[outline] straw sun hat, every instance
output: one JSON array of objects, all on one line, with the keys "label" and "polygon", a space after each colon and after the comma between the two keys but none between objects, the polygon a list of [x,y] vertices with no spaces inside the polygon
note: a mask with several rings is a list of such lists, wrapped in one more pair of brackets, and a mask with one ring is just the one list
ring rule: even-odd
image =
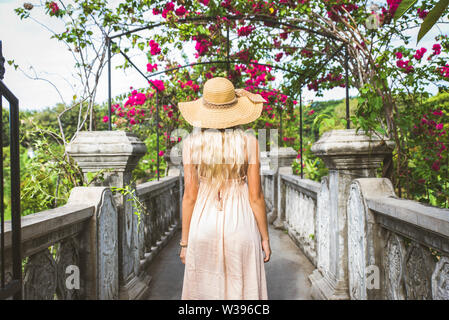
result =
[{"label": "straw sun hat", "polygon": [[231,81],[222,77],[215,77],[206,81],[203,88],[203,96],[196,100],[188,102],[179,102],[178,105],[180,112],[186,121],[195,127],[221,129],[249,123],[257,119],[261,114],[263,103],[267,101],[259,94],[251,93],[243,89],[235,89]]}]

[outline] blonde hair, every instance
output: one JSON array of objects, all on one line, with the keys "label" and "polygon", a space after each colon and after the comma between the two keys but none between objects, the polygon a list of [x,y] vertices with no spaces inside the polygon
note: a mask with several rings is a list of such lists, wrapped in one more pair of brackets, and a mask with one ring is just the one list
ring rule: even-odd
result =
[{"label": "blonde hair", "polygon": [[240,126],[223,129],[198,129],[190,134],[185,141],[186,145],[183,146],[183,157],[184,163],[194,164],[199,177],[207,180],[218,189],[225,184],[228,179],[242,179],[246,174],[249,162],[248,157],[252,158],[248,154],[248,150],[252,150],[248,139],[251,134],[243,131]]}]

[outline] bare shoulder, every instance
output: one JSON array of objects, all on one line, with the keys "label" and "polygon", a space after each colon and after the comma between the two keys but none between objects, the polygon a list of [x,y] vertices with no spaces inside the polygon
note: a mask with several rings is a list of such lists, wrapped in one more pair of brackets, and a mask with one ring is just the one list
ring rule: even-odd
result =
[{"label": "bare shoulder", "polygon": [[246,144],[247,144],[248,160],[249,164],[257,164],[259,160],[259,143],[257,138],[253,133],[249,132],[245,132]]}]

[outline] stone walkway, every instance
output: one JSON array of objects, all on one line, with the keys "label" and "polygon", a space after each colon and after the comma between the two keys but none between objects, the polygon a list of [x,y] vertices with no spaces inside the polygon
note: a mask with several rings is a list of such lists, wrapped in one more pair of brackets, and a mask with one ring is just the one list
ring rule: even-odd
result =
[{"label": "stone walkway", "polygon": [[[276,300],[298,300],[311,299],[310,292],[310,283],[307,276],[315,269],[311,263],[297,247],[285,232],[270,227],[269,233],[273,252],[270,262],[266,263],[265,266],[269,299]],[[165,248],[164,247],[148,270],[151,277],[149,300],[178,300],[181,296],[184,270],[184,266],[181,262],[178,255],[178,244],[182,233],[178,231]]]}]

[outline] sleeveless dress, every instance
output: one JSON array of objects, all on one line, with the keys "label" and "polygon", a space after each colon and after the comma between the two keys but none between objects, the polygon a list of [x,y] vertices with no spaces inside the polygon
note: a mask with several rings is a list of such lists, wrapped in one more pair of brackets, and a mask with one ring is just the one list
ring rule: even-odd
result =
[{"label": "sleeveless dress", "polygon": [[[268,300],[261,238],[253,211],[250,205],[247,181],[246,176],[237,179],[228,179],[225,185],[218,194],[211,192],[211,187],[207,179],[199,176],[199,187],[197,199],[192,214],[185,260],[185,269],[182,293],[182,299],[199,300]],[[183,149],[183,158],[190,153],[189,144],[184,144]]]}]

